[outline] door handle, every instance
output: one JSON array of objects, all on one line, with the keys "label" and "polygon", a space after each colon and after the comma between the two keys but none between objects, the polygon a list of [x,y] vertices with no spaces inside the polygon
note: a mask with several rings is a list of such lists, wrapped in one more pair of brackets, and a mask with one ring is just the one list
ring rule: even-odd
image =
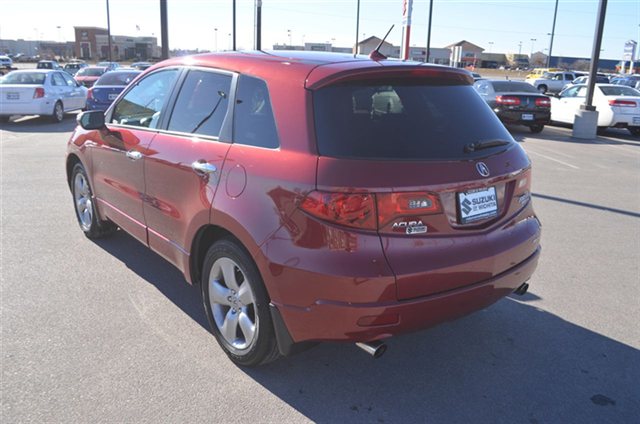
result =
[{"label": "door handle", "polygon": [[191,166],[194,171],[198,174],[202,174],[201,175],[214,173],[217,171],[217,167],[214,165],[207,162],[198,161],[194,161]]},{"label": "door handle", "polygon": [[133,161],[136,161],[142,158],[142,156],[143,156],[141,152],[134,150],[130,150],[126,152],[127,159],[128,158]]}]

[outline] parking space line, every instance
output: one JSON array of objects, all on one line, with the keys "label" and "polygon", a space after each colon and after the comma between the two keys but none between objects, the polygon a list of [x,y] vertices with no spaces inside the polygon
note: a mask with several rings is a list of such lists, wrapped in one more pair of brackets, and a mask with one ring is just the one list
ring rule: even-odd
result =
[{"label": "parking space line", "polygon": [[528,150],[527,153],[532,153],[535,155],[537,155],[547,159],[561,164],[574,169],[580,169],[580,168],[576,166],[571,164],[540,153],[533,151]]},{"label": "parking space line", "polygon": [[563,153],[550,149],[545,148],[537,144],[534,144],[534,145],[536,149],[540,149],[549,153],[553,153],[558,155],[563,156],[570,159],[576,156],[574,156]]}]

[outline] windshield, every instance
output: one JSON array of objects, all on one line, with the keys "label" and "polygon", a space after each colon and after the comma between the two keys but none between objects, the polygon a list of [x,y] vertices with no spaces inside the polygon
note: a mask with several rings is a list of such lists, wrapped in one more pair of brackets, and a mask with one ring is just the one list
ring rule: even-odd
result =
[{"label": "windshield", "polygon": [[464,153],[465,145],[482,141],[507,140],[510,145],[513,139],[486,103],[470,85],[426,85],[409,81],[394,80],[377,84],[369,81],[361,84],[343,84],[322,88],[313,94],[316,134],[319,153],[325,156],[349,158],[365,158],[407,160],[436,160],[471,159],[492,154],[505,148],[498,146],[479,151]]},{"label": "windshield", "polygon": [[621,85],[617,86],[597,86],[605,96],[640,96],[640,91],[633,88],[626,86]]},{"label": "windshield", "polygon": [[75,75],[77,76],[100,76],[105,73],[105,69],[103,68],[97,68],[93,67],[95,68],[84,68],[78,71],[79,72]]},{"label": "windshield", "polygon": [[539,94],[539,92],[536,88],[529,84],[524,82],[508,81],[495,81],[491,84],[493,84],[494,90],[499,93],[512,92],[517,92],[534,93]]},{"label": "windshield", "polygon": [[11,72],[0,80],[0,84],[36,84],[43,85],[46,77],[46,73],[38,72]]},{"label": "windshield", "polygon": [[125,86],[135,78],[141,72],[133,71],[131,72],[110,72],[106,73],[97,81],[96,86],[109,86],[113,85],[118,86]]}]

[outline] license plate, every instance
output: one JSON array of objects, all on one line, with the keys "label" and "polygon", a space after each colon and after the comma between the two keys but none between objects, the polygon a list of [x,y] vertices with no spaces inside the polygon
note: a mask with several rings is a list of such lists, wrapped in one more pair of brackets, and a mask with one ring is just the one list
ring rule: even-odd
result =
[{"label": "license plate", "polygon": [[108,97],[109,100],[115,100],[117,98],[118,94],[109,94]]},{"label": "license plate", "polygon": [[636,125],[640,125],[640,116],[634,116],[633,119],[633,124]]},{"label": "license plate", "polygon": [[498,212],[498,205],[496,191],[495,187],[490,187],[485,189],[479,189],[458,193],[458,207],[461,224],[464,224],[496,216]]},{"label": "license plate", "polygon": [[525,121],[530,121],[534,120],[534,115],[532,114],[522,114],[522,120]]},{"label": "license plate", "polygon": [[6,99],[9,100],[19,100],[20,98],[20,97],[19,93],[14,93],[10,92],[6,94]]}]

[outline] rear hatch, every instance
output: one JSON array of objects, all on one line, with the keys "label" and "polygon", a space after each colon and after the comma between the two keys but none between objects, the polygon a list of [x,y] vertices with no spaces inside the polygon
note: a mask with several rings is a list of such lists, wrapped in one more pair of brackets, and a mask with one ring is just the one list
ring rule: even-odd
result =
[{"label": "rear hatch", "polygon": [[315,202],[326,203],[329,218],[338,224],[377,232],[388,263],[396,275],[398,299],[408,299],[448,291],[496,276],[531,256],[538,245],[524,240],[533,237],[534,230],[516,237],[503,227],[529,204],[530,161],[487,105],[471,86],[472,79],[456,69],[417,67],[400,69],[383,69],[363,75],[345,75],[313,90],[316,139],[319,156]]}]

